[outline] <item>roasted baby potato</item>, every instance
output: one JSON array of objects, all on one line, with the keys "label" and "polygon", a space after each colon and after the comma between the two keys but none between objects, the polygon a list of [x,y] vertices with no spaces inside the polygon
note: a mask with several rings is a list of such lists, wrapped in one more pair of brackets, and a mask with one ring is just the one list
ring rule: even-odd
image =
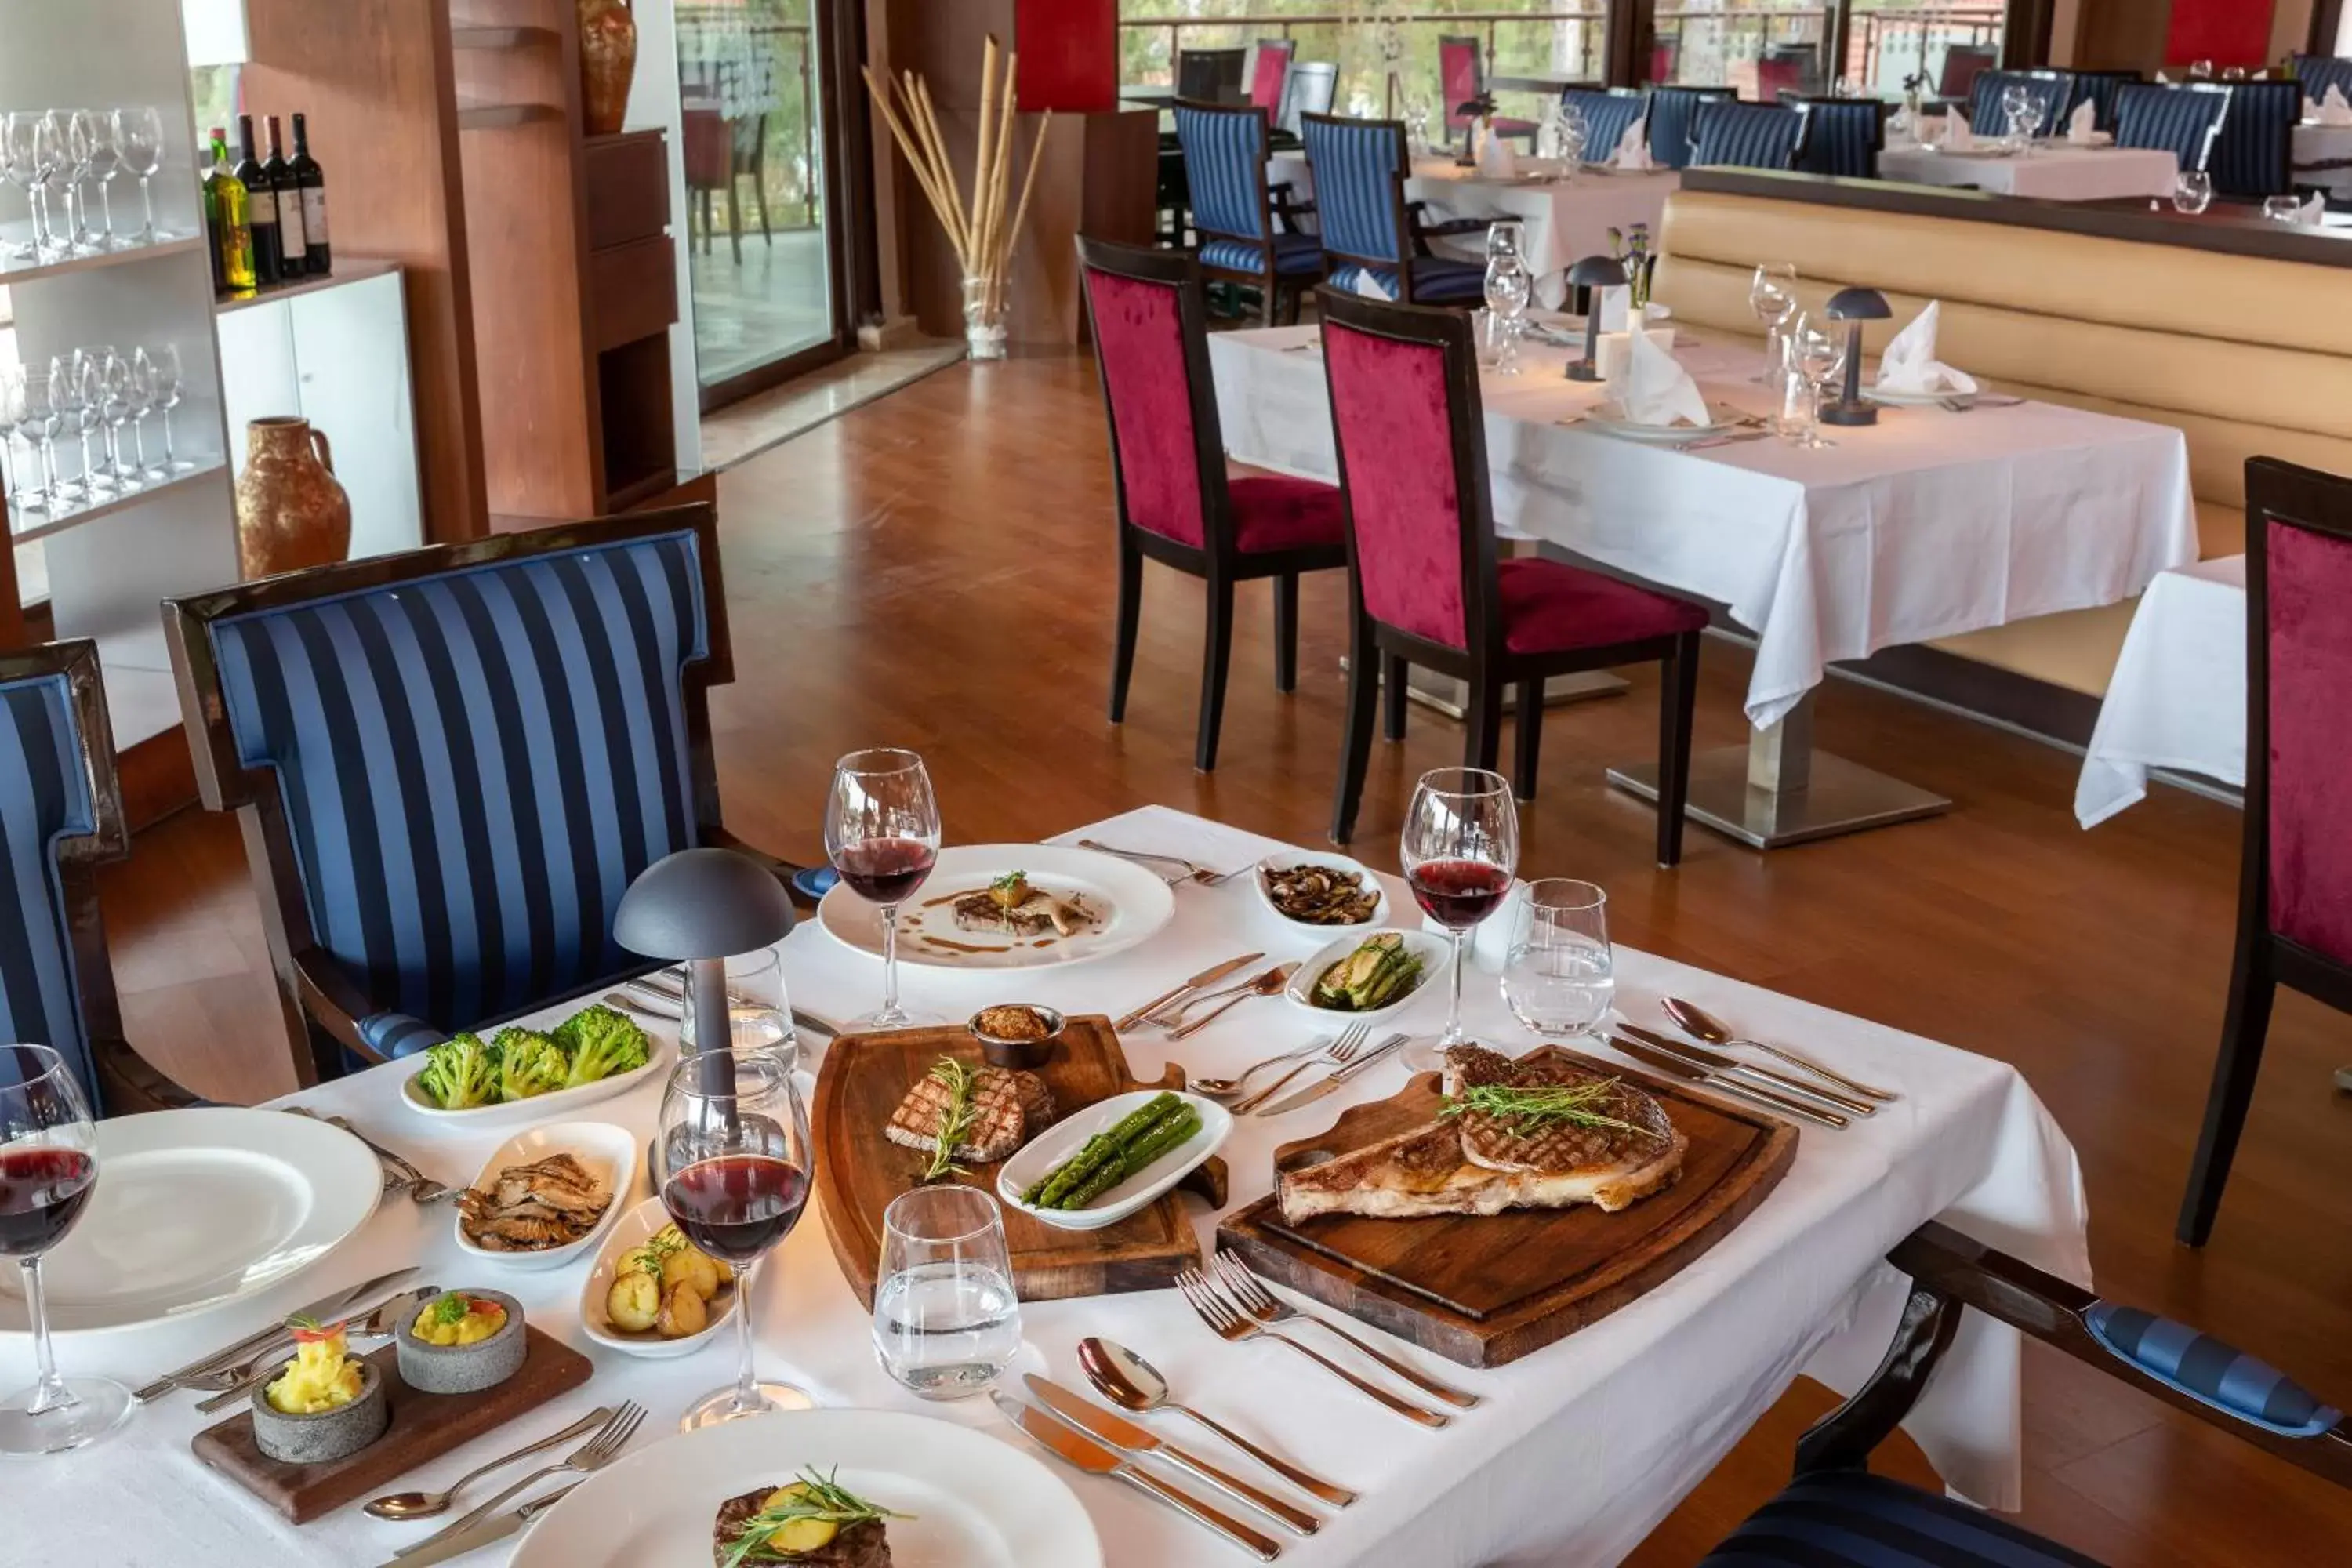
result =
[{"label": "roasted baby potato", "polygon": [[666,1293],[683,1283],[706,1303],[717,1293],[719,1284],[715,1260],[689,1247],[669,1253],[663,1260],[660,1272],[661,1283]]},{"label": "roasted baby potato", "polygon": [[656,1327],[664,1338],[685,1338],[699,1333],[709,1325],[706,1300],[684,1281],[671,1287],[662,1297]]},{"label": "roasted baby potato", "polygon": [[656,1275],[644,1272],[629,1272],[615,1278],[608,1290],[605,1305],[608,1320],[614,1328],[626,1331],[643,1331],[655,1327],[661,1310],[661,1282]]}]

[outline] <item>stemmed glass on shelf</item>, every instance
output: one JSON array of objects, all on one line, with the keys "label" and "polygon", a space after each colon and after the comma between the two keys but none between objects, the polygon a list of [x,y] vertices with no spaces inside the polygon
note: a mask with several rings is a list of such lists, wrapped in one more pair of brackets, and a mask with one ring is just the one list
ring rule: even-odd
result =
[{"label": "stemmed glass on shelf", "polygon": [[144,349],[152,374],[152,407],[161,415],[164,452],[163,472],[181,473],[192,471],[197,465],[175,456],[170,412],[181,403],[184,393],[182,363],[176,346],[166,342],[150,344]]},{"label": "stemmed glass on shelf", "polygon": [[1843,374],[1848,337],[1840,321],[1801,315],[1790,333],[1788,348],[1790,376],[1782,422],[1782,436],[1799,448],[1819,448],[1835,445],[1819,433],[1820,409],[1823,390]]},{"label": "stemmed glass on shelf", "polygon": [[[53,515],[67,500],[58,479],[53,441],[62,426],[50,376],[21,366],[13,373],[9,382],[18,432],[35,451],[42,479],[39,509]],[[31,504],[19,501],[20,510],[36,510]]]},{"label": "stemmed glass on shelf", "polygon": [[847,753],[835,764],[825,816],[825,840],[829,859],[844,882],[861,897],[879,906],[885,990],[881,1006],[853,1023],[855,1030],[893,1029],[937,1020],[912,1014],[899,1003],[897,947],[898,907],[922,886],[936,861],[940,840],[940,816],[930,781],[920,756],[901,748],[877,748]]},{"label": "stemmed glass on shelf", "polygon": [[21,374],[16,367],[0,367],[0,511],[46,513],[45,495],[27,485],[20,486],[16,478],[17,464],[14,449],[16,432],[21,421]]},{"label": "stemmed glass on shelf", "polygon": [[1524,228],[1518,220],[1500,220],[1489,225],[1486,238],[1486,267],[1484,284],[1485,301],[1494,317],[1498,342],[1495,370],[1501,374],[1518,374],[1517,345],[1532,291],[1532,278],[1524,258]]},{"label": "stemmed glass on shelf", "polygon": [[105,429],[105,444],[109,473],[118,489],[125,492],[144,488],[143,460],[139,469],[126,470],[121,453],[122,430],[135,416],[143,416],[148,400],[143,380],[131,359],[110,348],[100,351],[100,405]]},{"label": "stemmed glass on shelf", "polygon": [[58,150],[53,178],[64,203],[68,230],[58,247],[68,255],[91,255],[99,249],[94,233],[88,226],[86,203],[80,198],[80,184],[90,174],[93,154],[87,122],[76,110],[49,110],[43,119]]},{"label": "stemmed glass on shelf", "polygon": [[49,367],[53,402],[68,431],[77,437],[80,455],[79,476],[74,486],[86,503],[116,488],[99,469],[92,457],[90,437],[102,422],[103,385],[100,363],[94,357],[96,350],[79,348],[52,357]]},{"label": "stemmed glass on shelf", "polygon": [[156,226],[150,182],[162,166],[164,149],[164,125],[159,110],[152,107],[119,108],[112,111],[113,132],[122,165],[137,179],[142,205],[142,227],[137,238],[140,244],[152,244],[170,237]]},{"label": "stemmed glass on shelf", "polygon": [[1420,909],[1450,933],[1453,944],[1448,1018],[1443,1033],[1409,1041],[1402,1058],[1412,1072],[1440,1069],[1444,1051],[1467,1040],[1461,1020],[1462,981],[1467,933],[1496,908],[1510,889],[1517,863],[1518,825],[1511,787],[1500,774],[1483,769],[1447,767],[1425,773],[1415,788],[1402,836],[1400,862]]},{"label": "stemmed glass on shelf", "polygon": [[[110,203],[110,183],[122,171],[123,158],[115,119],[110,110],[83,109],[71,111],[71,132],[85,153],[82,163],[83,180],[97,183],[101,202],[101,230],[90,238],[92,249],[111,251],[119,243],[113,230]],[[80,200],[86,219],[86,195]]]},{"label": "stemmed glass on shelf", "polygon": [[40,259],[57,248],[47,215],[47,185],[62,155],[45,110],[11,110],[0,115],[0,172],[13,184],[26,192],[32,220],[30,241],[11,247],[7,254],[14,259]]}]

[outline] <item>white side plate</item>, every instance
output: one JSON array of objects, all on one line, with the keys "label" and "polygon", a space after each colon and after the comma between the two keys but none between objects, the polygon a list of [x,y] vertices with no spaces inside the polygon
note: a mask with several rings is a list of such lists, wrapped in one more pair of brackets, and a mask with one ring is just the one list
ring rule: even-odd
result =
[{"label": "white side plate", "polygon": [[[1290,931],[1322,942],[1343,931],[1370,931],[1388,921],[1391,908],[1382,882],[1368,867],[1344,855],[1307,849],[1286,849],[1265,859],[1249,873],[1261,902]],[[1265,885],[1265,872],[1293,868],[1305,865],[1356,873],[1379,901],[1368,919],[1349,925],[1314,923],[1291,918],[1276,907]]]},{"label": "white side plate", "polygon": [[480,1247],[466,1237],[462,1215],[452,1216],[453,1232],[459,1250],[467,1257],[517,1268],[535,1270],[560,1268],[593,1247],[633,1199],[638,1145],[635,1134],[616,1124],[594,1121],[572,1121],[534,1128],[512,1137],[490,1154],[474,1181],[476,1189],[488,1189],[504,1168],[532,1163],[567,1151],[609,1186],[613,1196],[594,1226],[578,1240],[558,1247],[532,1251],[500,1251]]},{"label": "white side plate", "polygon": [[1433,984],[1444,977],[1453,951],[1450,942],[1424,931],[1391,927],[1387,929],[1403,936],[1408,948],[1422,959],[1423,968],[1417,983],[1405,995],[1380,1008],[1355,1013],[1318,1005],[1310,999],[1316,982],[1324,973],[1380,931],[1351,931],[1329,943],[1301,963],[1283,992],[1289,1003],[1328,1028],[1341,1029],[1359,1022],[1376,1022],[1388,1018],[1431,992]]},{"label": "white side plate", "polygon": [[1087,1139],[1104,1131],[1163,1091],[1145,1089],[1111,1097],[1056,1122],[1003,1163],[998,1173],[997,1193],[1003,1204],[1054,1227],[1086,1231],[1118,1222],[1153,1202],[1221,1146],[1232,1129],[1233,1118],[1225,1108],[1196,1095],[1178,1095],[1201,1113],[1202,1126],[1191,1138],[1101,1194],[1084,1209],[1070,1211],[1039,1209],[1021,1201],[1020,1194],[1077,1152]]},{"label": "white side plate", "polygon": [[[416,1084],[416,1072],[411,1072],[401,1087],[401,1101],[405,1107],[431,1122],[453,1131],[477,1132],[542,1121],[551,1117],[572,1113],[588,1105],[624,1094],[651,1076],[666,1069],[667,1050],[664,1037],[648,1028],[650,1043],[647,1061],[643,1067],[579,1086],[517,1100],[457,1110],[446,1110],[435,1103]],[[422,1056],[404,1059],[415,1061],[417,1072],[423,1070]],[[635,1018],[642,1027],[646,1020]]]},{"label": "white side plate", "polygon": [[594,1267],[583,1289],[579,1316],[583,1331],[594,1343],[647,1359],[670,1359],[696,1352],[730,1318],[736,1307],[737,1290],[730,1281],[709,1305],[709,1322],[699,1334],[667,1340],[652,1330],[634,1333],[613,1326],[604,1305],[621,1258],[672,1222],[659,1196],[642,1200],[612,1226]]}]

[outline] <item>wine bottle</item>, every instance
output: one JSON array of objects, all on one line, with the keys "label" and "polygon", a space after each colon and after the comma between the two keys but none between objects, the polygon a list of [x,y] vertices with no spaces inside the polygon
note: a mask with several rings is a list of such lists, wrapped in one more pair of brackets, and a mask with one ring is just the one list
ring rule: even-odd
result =
[{"label": "wine bottle", "polygon": [[268,154],[261,165],[277,206],[280,262],[278,276],[282,279],[299,279],[306,273],[308,247],[301,197],[297,177],[282,153],[282,133],[278,116],[267,116]]},{"label": "wine bottle", "polygon": [[322,168],[311,154],[308,146],[306,116],[297,111],[292,117],[294,152],[290,163],[299,191],[304,230],[307,244],[306,270],[312,276],[330,275],[331,259],[327,207],[326,182]]},{"label": "wine bottle", "polygon": [[218,148],[225,143],[225,134],[216,129],[213,132],[215,158],[203,163],[200,183],[200,196],[209,247],[212,277],[216,296],[225,295],[228,290],[225,267],[225,237],[218,189],[215,184]]},{"label": "wine bottle", "polygon": [[257,285],[247,188],[231,165],[226,130],[216,128],[212,132],[213,166],[208,185],[220,215],[219,272],[226,288],[231,293],[250,293]]},{"label": "wine bottle", "polygon": [[247,114],[238,118],[241,156],[233,172],[247,191],[253,272],[259,284],[274,283],[281,275],[282,258],[275,190],[256,153],[254,119]]}]

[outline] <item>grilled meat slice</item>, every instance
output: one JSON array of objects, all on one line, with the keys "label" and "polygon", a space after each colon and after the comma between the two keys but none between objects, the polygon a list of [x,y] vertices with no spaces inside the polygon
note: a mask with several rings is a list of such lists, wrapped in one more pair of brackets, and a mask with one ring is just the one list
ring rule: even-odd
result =
[{"label": "grilled meat slice", "polygon": [[1014,1083],[1024,1122],[1024,1138],[1033,1137],[1051,1123],[1057,1116],[1057,1108],[1050,1088],[1040,1075],[1028,1069],[1012,1069],[1010,1075]]},{"label": "grilled meat slice", "polygon": [[487,1188],[469,1189],[457,1200],[466,1237],[478,1247],[493,1251],[530,1251],[568,1245],[592,1232],[613,1199],[608,1186],[567,1152],[531,1163],[503,1168]]},{"label": "grilled meat slice", "polygon": [[1065,937],[1090,928],[1094,922],[1092,913],[1078,897],[1060,898],[1032,886],[1019,900],[1008,907],[987,888],[958,898],[950,908],[957,926],[968,931],[996,935],[1035,936],[1052,932]]},{"label": "grilled meat slice", "polygon": [[[789,1555],[763,1546],[743,1559],[747,1568],[752,1564],[789,1563],[803,1568],[891,1568],[891,1557],[884,1521],[866,1521],[842,1528],[828,1544],[812,1551]],[[719,1506],[713,1526],[714,1564],[727,1563],[746,1522],[761,1511],[764,1502],[776,1488],[761,1488],[728,1500]]]},{"label": "grilled meat slice", "polygon": [[[972,1122],[952,1152],[954,1159],[987,1163],[1003,1160],[1018,1149],[1031,1131],[1022,1106],[1022,1090],[1012,1072],[993,1067],[976,1068]],[[947,1113],[953,1097],[947,1086],[927,1073],[908,1090],[884,1130],[887,1139],[908,1148],[929,1151],[936,1144],[941,1117]]]},{"label": "grilled meat slice", "polygon": [[601,1214],[610,1195],[600,1182],[570,1152],[560,1152],[530,1164],[509,1167],[499,1172],[492,1199],[499,1209],[513,1209],[533,1202],[548,1210],[586,1217],[591,1224]]}]

